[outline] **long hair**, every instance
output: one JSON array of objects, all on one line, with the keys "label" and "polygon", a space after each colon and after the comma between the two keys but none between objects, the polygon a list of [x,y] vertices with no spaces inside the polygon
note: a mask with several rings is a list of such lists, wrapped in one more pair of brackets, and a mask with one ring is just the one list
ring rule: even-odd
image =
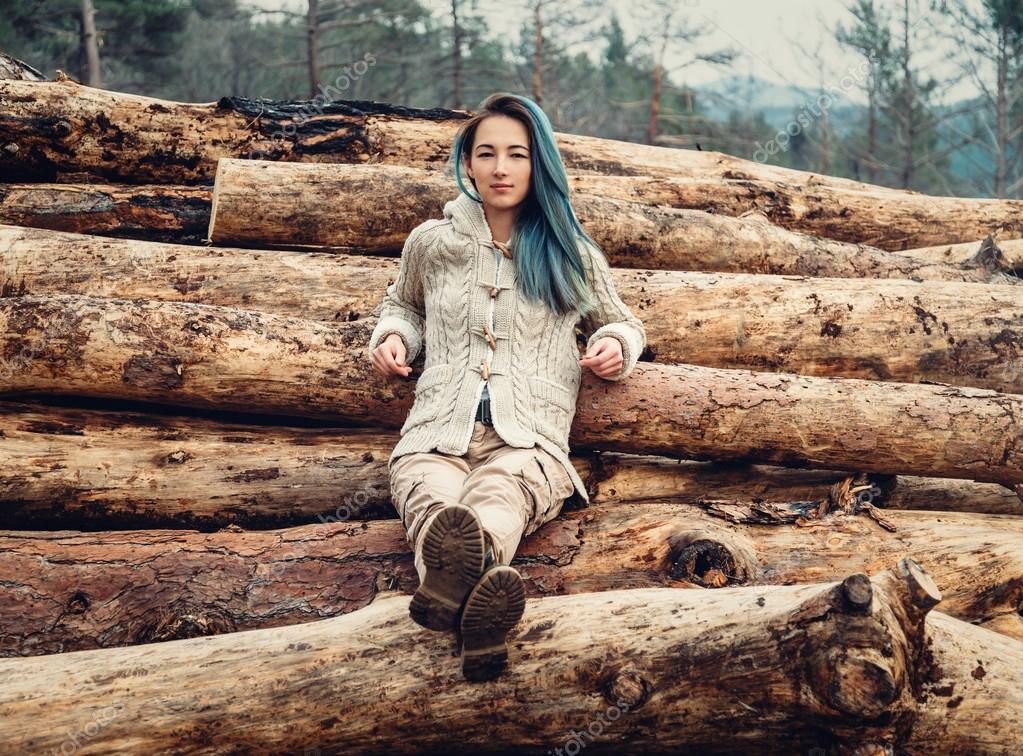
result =
[{"label": "long hair", "polygon": [[448,163],[461,193],[482,204],[474,179],[468,177],[477,193],[470,192],[463,181],[462,162],[469,164],[478,124],[488,116],[501,114],[516,119],[524,125],[529,135],[531,168],[530,189],[520,208],[508,244],[517,263],[519,291],[531,301],[543,301],[557,314],[562,315],[574,310],[585,316],[595,304],[587,283],[578,244],[580,239],[594,247],[599,255],[600,249],[579,224],[570,202],[567,174],[548,117],[535,102],[526,97],[498,91],[486,98],[476,113],[459,128]]}]

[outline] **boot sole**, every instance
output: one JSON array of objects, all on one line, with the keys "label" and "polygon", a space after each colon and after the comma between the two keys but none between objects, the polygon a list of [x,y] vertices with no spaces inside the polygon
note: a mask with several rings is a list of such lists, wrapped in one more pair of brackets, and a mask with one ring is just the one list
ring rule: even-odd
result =
[{"label": "boot sole", "polygon": [[522,578],[515,569],[507,565],[498,565],[488,570],[469,594],[460,623],[463,647],[463,674],[466,679],[472,681],[482,681],[494,679],[500,675],[507,665],[507,634],[519,621],[524,613],[525,601],[525,590]]},{"label": "boot sole", "polygon": [[484,564],[484,534],[478,518],[471,509],[459,504],[453,504],[443,509],[433,520],[424,536],[422,551],[426,572],[424,579],[412,598],[409,611],[413,620],[425,628],[436,630],[450,630],[456,626],[458,614],[466,597],[482,575]]}]

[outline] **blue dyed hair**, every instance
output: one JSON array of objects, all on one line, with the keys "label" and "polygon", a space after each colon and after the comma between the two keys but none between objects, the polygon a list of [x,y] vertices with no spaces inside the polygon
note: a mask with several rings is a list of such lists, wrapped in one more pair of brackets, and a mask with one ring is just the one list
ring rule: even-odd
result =
[{"label": "blue dyed hair", "polygon": [[475,181],[470,177],[475,193],[468,190],[463,179],[463,164],[469,164],[479,123],[489,116],[503,115],[516,119],[524,125],[529,136],[531,168],[530,190],[520,207],[509,241],[509,246],[516,261],[518,287],[524,296],[535,302],[543,301],[559,316],[574,310],[585,316],[594,304],[586,279],[578,240],[592,245],[598,254],[603,254],[599,247],[581,227],[571,206],[567,175],[549,119],[539,106],[529,98],[505,92],[497,92],[486,98],[472,117],[461,126],[456,135],[449,162],[460,191],[482,204]]}]

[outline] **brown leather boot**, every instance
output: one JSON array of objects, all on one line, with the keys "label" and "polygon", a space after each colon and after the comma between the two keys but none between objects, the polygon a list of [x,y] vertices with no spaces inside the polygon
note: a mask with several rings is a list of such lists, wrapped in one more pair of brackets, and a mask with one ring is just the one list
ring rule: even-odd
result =
[{"label": "brown leather boot", "polygon": [[525,599],[524,583],[516,569],[502,564],[489,567],[469,594],[462,612],[460,627],[462,639],[463,674],[466,679],[472,681],[486,681],[498,677],[507,666],[507,634],[519,621],[524,613]]},{"label": "brown leather boot", "polygon": [[484,532],[477,516],[473,510],[461,504],[447,504],[431,521],[423,537],[422,550],[426,573],[410,604],[409,614],[416,623],[433,630],[450,630],[457,627],[459,612],[469,593],[477,583],[484,570]]}]

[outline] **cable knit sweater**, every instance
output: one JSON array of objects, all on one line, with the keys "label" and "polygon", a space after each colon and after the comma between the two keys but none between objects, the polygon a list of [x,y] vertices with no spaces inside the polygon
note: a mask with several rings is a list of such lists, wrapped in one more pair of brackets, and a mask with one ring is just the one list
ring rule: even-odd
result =
[{"label": "cable knit sweater", "polygon": [[606,258],[588,243],[578,242],[588,281],[597,305],[585,319],[573,312],[558,316],[545,303],[530,301],[517,290],[515,257],[494,254],[495,244],[481,204],[462,192],[457,198],[444,204],[443,219],[431,219],[414,228],[404,243],[397,280],[387,287],[367,356],[392,332],[401,336],[406,349],[406,364],[411,364],[425,345],[425,364],[415,389],[415,399],[390,458],[390,462],[407,453],[435,451],[462,456],[467,452],[474,426],[476,409],[485,386],[489,392],[495,432],[510,446],[529,449],[538,444],[558,459],[573,482],[576,494],[588,503],[587,489],[569,458],[568,438],[575,411],[582,369],[574,330],[578,324],[588,337],[586,350],[603,337],[615,337],[621,344],[624,361],[620,372],[608,380],[621,381],[630,374],[647,341],[644,327],[617,295]]}]

